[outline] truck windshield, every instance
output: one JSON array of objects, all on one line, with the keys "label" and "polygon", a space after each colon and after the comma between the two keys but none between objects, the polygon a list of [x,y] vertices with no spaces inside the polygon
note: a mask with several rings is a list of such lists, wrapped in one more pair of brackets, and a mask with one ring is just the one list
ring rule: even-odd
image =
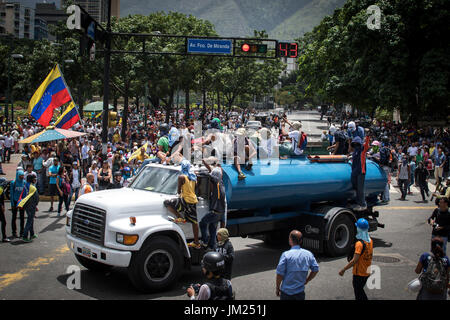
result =
[{"label": "truck windshield", "polygon": [[178,179],[179,172],[175,170],[168,169],[156,167],[146,167],[135,179],[130,186],[131,188],[155,192],[167,194],[170,194],[177,195]]}]

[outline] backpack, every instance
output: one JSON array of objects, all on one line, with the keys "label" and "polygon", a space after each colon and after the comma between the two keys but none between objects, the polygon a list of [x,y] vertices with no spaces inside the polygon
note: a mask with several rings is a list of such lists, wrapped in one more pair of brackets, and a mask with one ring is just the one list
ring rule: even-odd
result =
[{"label": "backpack", "polygon": [[301,133],[299,144],[299,149],[301,150],[305,150],[305,149],[307,145],[307,137],[306,133],[302,132]]},{"label": "backpack", "polygon": [[366,245],[364,241],[360,240],[356,240],[354,244],[352,246],[347,256],[347,261],[351,262],[350,261],[352,260],[355,253],[355,249],[356,245],[357,242],[361,242],[363,246],[361,253],[361,257],[362,256],[366,247]]},{"label": "backpack", "polygon": [[432,294],[442,294],[447,287],[448,280],[447,277],[447,271],[445,266],[444,259],[440,258],[436,258],[432,253],[428,258],[428,266],[426,272],[422,272],[422,273],[419,277],[422,287]]},{"label": "backpack", "polygon": [[65,178],[62,182],[62,188],[61,188],[63,192],[64,195],[69,195],[71,191],[71,187],[69,183],[68,183],[66,179]]},{"label": "backpack", "polygon": [[231,288],[231,297],[230,294],[230,288],[227,284],[227,280],[223,278],[219,279],[215,279],[210,282],[205,283],[209,288],[211,293],[210,300],[235,300],[235,294],[233,290]]},{"label": "backpack", "polygon": [[384,147],[382,147],[380,151],[380,164],[386,166],[390,165],[389,164],[390,152],[388,148]]}]

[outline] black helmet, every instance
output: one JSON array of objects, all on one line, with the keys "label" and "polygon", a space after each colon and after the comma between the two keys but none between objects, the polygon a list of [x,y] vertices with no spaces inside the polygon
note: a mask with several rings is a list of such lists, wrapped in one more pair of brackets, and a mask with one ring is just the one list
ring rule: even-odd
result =
[{"label": "black helmet", "polygon": [[121,176],[122,176],[122,173],[119,171],[115,171],[113,175],[114,177]]},{"label": "black helmet", "polygon": [[168,124],[164,123],[160,125],[159,128],[159,129],[161,133],[161,135],[164,135],[168,133],[169,129],[169,128]]},{"label": "black helmet", "polygon": [[225,262],[224,258],[222,254],[218,252],[211,251],[206,253],[203,257],[201,264],[202,268],[203,268],[210,272],[217,273],[224,271],[225,267]]}]

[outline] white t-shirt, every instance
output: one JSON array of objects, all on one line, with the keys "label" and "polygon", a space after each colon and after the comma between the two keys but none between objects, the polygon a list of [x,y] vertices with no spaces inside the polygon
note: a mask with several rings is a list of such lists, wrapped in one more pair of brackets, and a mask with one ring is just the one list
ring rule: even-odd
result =
[{"label": "white t-shirt", "polygon": [[297,155],[301,155],[303,154],[303,150],[301,150],[298,146],[300,136],[300,132],[296,130],[294,131],[289,132],[289,136],[292,140],[292,144],[294,149],[294,154]]},{"label": "white t-shirt", "polygon": [[409,147],[407,151],[410,156],[416,156],[418,152],[418,147],[414,146],[414,147],[412,146],[410,147]]},{"label": "white t-shirt", "polygon": [[75,189],[81,186],[79,174],[79,169],[72,169],[73,180],[72,184],[72,188]]}]

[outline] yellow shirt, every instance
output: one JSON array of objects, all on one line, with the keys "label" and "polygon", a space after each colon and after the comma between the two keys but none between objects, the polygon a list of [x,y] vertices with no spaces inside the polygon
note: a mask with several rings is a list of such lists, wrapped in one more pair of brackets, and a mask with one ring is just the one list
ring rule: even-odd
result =
[{"label": "yellow shirt", "polygon": [[189,180],[187,176],[184,176],[185,180],[185,182],[182,186],[181,191],[181,196],[185,201],[186,203],[191,204],[196,204],[198,201],[195,192],[196,181],[193,181]]},{"label": "yellow shirt", "polygon": [[144,160],[149,158],[149,157],[148,155],[144,153],[145,154],[140,154],[135,158],[139,161],[144,161]]},{"label": "yellow shirt", "polygon": [[113,142],[116,143],[121,141],[121,138],[119,134],[114,134],[113,137]]}]

